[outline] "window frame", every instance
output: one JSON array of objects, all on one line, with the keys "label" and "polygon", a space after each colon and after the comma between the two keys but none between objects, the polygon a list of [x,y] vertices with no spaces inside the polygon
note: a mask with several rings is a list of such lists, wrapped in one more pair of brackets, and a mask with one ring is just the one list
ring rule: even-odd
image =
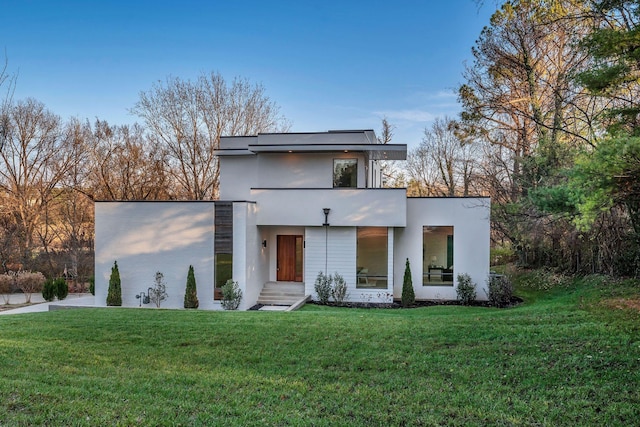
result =
[{"label": "window frame", "polygon": [[[358,158],[333,158],[333,165],[332,180],[333,188],[357,188],[358,178]],[[354,166],[353,174],[349,181],[349,185],[340,185],[344,179],[342,179],[342,171],[340,176],[340,180],[337,179],[337,165],[340,163],[350,163]]]},{"label": "window frame", "polygon": [[[422,235],[422,250],[423,254],[422,265],[423,269],[422,280],[422,286],[445,286],[450,287],[455,285],[455,259],[454,257],[455,249],[454,243],[455,229],[454,225],[444,225],[436,226],[424,225]],[[430,231],[437,231],[440,236],[440,242],[437,244],[428,241],[427,237],[428,229],[433,229]],[[447,262],[442,264],[443,259]],[[436,281],[437,276],[441,279]]]}]

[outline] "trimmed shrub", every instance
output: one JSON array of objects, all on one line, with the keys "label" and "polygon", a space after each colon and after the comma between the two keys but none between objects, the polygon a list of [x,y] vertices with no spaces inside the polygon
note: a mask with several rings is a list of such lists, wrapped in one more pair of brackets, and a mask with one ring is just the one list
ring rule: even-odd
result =
[{"label": "trimmed shrub", "polygon": [[7,273],[3,274],[0,274],[0,294],[2,294],[5,305],[9,303],[10,296],[14,284],[15,276],[14,274]]},{"label": "trimmed shrub", "polygon": [[407,257],[403,281],[402,294],[401,302],[403,307],[407,307],[415,303],[415,293],[413,287],[409,260]]},{"label": "trimmed shrub", "polygon": [[54,280],[56,281],[52,282],[54,283],[55,291],[55,295],[58,299],[59,300],[63,300],[67,297],[69,290],[68,286],[65,279],[61,277]]},{"label": "trimmed shrub", "polygon": [[121,287],[121,282],[118,268],[117,261],[114,261],[114,265],[112,269],[109,281],[108,294],[106,304],[107,302],[107,306],[122,306]]},{"label": "trimmed shrub", "polygon": [[43,286],[42,295],[45,300],[46,301],[50,302],[54,300],[56,292],[54,281],[51,279],[47,279],[44,284]]},{"label": "trimmed shrub", "polygon": [[319,272],[314,285],[314,289],[316,293],[320,304],[327,304],[331,296],[332,290],[332,278],[330,274],[328,276],[321,272]]},{"label": "trimmed shrub", "polygon": [[164,280],[164,274],[158,271],[155,275],[154,286],[148,290],[149,295],[148,295],[150,302],[153,302],[157,308],[160,308],[162,301],[166,300],[168,297],[166,290],[166,284]]},{"label": "trimmed shrub", "polygon": [[334,300],[338,304],[342,304],[348,294],[347,289],[348,291],[347,285],[343,277],[336,271],[332,279],[333,283],[333,287],[331,291],[331,294]]},{"label": "trimmed shrub", "polygon": [[476,299],[476,284],[474,283],[469,275],[465,273],[457,276],[457,289],[456,287],[457,298],[461,303],[463,305],[471,305]]},{"label": "trimmed shrub", "polygon": [[24,271],[22,272],[18,272],[16,276],[16,284],[20,290],[24,293],[25,297],[25,303],[30,303],[32,294],[38,292],[42,292],[43,287],[46,280],[43,274],[39,272],[28,272]]},{"label": "trimmed shrub", "polygon": [[513,286],[509,278],[503,275],[491,275],[487,282],[488,291],[485,291],[492,306],[499,307],[506,307],[510,305],[513,294]]},{"label": "trimmed shrub", "polygon": [[196,279],[195,281],[194,269],[191,264],[189,267],[186,285],[186,288],[184,300],[184,308],[191,309],[189,308],[197,309],[199,306],[199,301],[197,296]]},{"label": "trimmed shrub", "polygon": [[89,281],[89,292],[93,295],[95,296],[95,278],[96,277],[92,276],[88,279]]},{"label": "trimmed shrub", "polygon": [[225,310],[236,310],[239,306],[243,295],[241,290],[237,282],[230,279],[221,287],[222,294],[222,298],[221,302],[222,306]]}]

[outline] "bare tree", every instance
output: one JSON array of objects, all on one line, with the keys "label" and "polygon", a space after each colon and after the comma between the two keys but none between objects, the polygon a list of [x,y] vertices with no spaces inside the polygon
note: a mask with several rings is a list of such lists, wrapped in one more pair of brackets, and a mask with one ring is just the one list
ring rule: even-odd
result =
[{"label": "bare tree", "polygon": [[217,198],[219,175],[218,162],[215,152],[219,147],[219,140],[222,135],[249,135],[272,131],[286,131],[290,125],[279,113],[279,107],[269,99],[261,85],[252,85],[247,80],[238,78],[228,84],[218,72],[202,75],[194,82],[171,77],[154,85],[149,91],[140,93],[140,98],[132,111],[145,120],[151,140],[166,152],[167,171],[175,183],[176,197],[198,200]]},{"label": "bare tree", "polygon": [[144,129],[139,124],[118,126],[109,125],[106,121],[97,120],[87,136],[88,155],[90,168],[86,172],[87,176],[84,190],[94,199],[101,200],[163,200],[171,198],[171,192],[170,183],[165,170],[165,156],[160,146],[152,142],[146,137]]},{"label": "bare tree", "polygon": [[69,158],[62,146],[60,136],[60,122],[58,117],[45,109],[43,104],[31,98],[17,103],[9,108],[8,117],[9,127],[4,148],[0,153],[0,191],[4,194],[5,208],[9,212],[17,231],[23,263],[30,259],[35,237],[42,220],[54,198],[57,184],[62,180],[66,172]]},{"label": "bare tree", "polygon": [[14,74],[9,74],[8,69],[8,60],[5,53],[4,63],[0,69],[0,93],[4,90],[4,95],[0,94],[0,151],[2,151],[4,145],[9,131],[9,124],[8,109],[13,97],[17,76]]},{"label": "bare tree", "polygon": [[477,149],[475,145],[462,143],[455,134],[453,128],[454,122],[449,118],[437,118],[430,128],[425,128],[423,139],[419,146],[408,155],[407,170],[412,185],[410,190],[420,196],[466,196],[470,195],[473,178],[476,166],[476,155]]}]

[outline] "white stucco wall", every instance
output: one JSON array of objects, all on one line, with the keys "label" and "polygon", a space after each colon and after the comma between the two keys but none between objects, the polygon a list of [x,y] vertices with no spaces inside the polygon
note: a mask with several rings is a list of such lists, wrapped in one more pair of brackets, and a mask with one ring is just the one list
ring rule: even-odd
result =
[{"label": "white stucco wall", "polygon": [[257,303],[257,299],[268,276],[268,251],[262,247],[262,241],[267,235],[264,230],[259,229],[256,225],[256,203],[238,202],[233,204],[234,220],[233,231],[234,235],[233,246],[233,279],[238,282],[239,286],[243,293],[243,298],[238,310],[247,310]]},{"label": "white stucco wall", "polygon": [[220,170],[219,199],[232,201],[237,200],[249,200],[250,189],[258,182],[257,156],[252,155],[246,156],[230,156],[220,157]]},{"label": "white stucco wall", "polygon": [[[407,202],[407,227],[395,229],[395,265],[394,274],[395,278],[394,293],[395,298],[401,298],[406,258],[409,258],[416,299],[437,299],[456,300],[457,274],[468,273],[477,286],[477,299],[486,300],[486,282],[489,272],[490,222],[490,198],[409,198]],[[454,226],[454,286],[423,286],[423,226]]]},{"label": "white stucco wall", "polygon": [[189,265],[194,266],[200,309],[214,309],[213,288],[214,202],[95,202],[95,271],[96,305],[105,306],[108,290],[108,283],[114,261],[118,262],[121,281],[123,306],[138,306],[140,302],[135,296],[153,286],[156,271],[163,272],[169,298],[160,305],[165,308],[182,308]]},{"label": "white stucco wall", "polygon": [[343,158],[354,158],[358,160],[357,181],[357,188],[365,188],[367,184],[366,172],[368,165],[362,153],[262,153],[258,155],[220,156],[220,200],[251,200],[250,195],[251,188],[319,188],[328,189],[333,188],[333,160]]},{"label": "white stucco wall", "polygon": [[307,226],[320,225],[324,223],[323,208],[331,208],[328,220],[331,226],[366,226],[401,227],[406,225],[406,189],[362,189],[340,188],[338,189],[255,189],[251,191],[250,199],[257,202],[258,216],[257,221],[258,225],[274,225]]}]

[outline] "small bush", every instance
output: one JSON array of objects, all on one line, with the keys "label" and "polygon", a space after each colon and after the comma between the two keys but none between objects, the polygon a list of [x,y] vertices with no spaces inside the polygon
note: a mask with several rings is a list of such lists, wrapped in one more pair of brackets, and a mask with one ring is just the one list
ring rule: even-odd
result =
[{"label": "small bush", "polygon": [[471,305],[476,299],[476,284],[474,283],[469,275],[465,273],[457,276],[457,289],[456,287],[457,298],[461,303],[463,305]]},{"label": "small bush", "polygon": [[58,299],[59,300],[63,300],[67,297],[69,290],[68,286],[65,279],[61,277],[54,280],[56,281],[52,282],[54,283],[55,291],[55,295]]},{"label": "small bush", "polygon": [[503,275],[493,275],[488,278],[487,284],[488,292],[485,291],[491,304],[496,307],[505,307],[510,305],[513,293],[513,286],[509,278]]},{"label": "small bush", "polygon": [[92,276],[88,279],[89,281],[89,290],[91,294],[95,296],[95,278],[96,277]]},{"label": "small bush", "polygon": [[114,261],[114,265],[112,269],[109,281],[109,284],[107,300],[107,306],[122,306],[121,288],[121,284],[117,261]]},{"label": "small bush", "polygon": [[50,302],[54,300],[56,291],[54,281],[51,279],[47,279],[44,284],[43,286],[42,295],[45,300],[46,301]]},{"label": "small bush", "polygon": [[314,288],[318,298],[318,302],[322,304],[328,304],[332,291],[332,278],[330,274],[328,276],[321,272],[319,272],[317,277],[315,281]]},{"label": "small bush", "polygon": [[196,279],[195,281],[194,268],[190,264],[188,272],[184,302],[184,308],[190,308],[197,309],[199,306],[199,301],[197,296]]},{"label": "small bush", "polygon": [[402,291],[402,306],[407,307],[415,303],[415,293],[413,287],[410,266],[409,260],[407,257],[405,268]]},{"label": "small bush", "polygon": [[30,303],[32,294],[38,292],[42,292],[43,287],[46,280],[43,274],[39,272],[30,272],[25,271],[19,272],[16,276],[16,284],[20,290],[24,293],[25,297],[25,303]]},{"label": "small bush", "polygon": [[6,274],[0,274],[0,294],[2,294],[5,305],[9,303],[10,294],[11,294],[14,283],[15,278],[15,274],[4,273]]},{"label": "small bush", "polygon": [[347,285],[344,279],[340,274],[336,272],[332,279],[333,283],[333,287],[331,291],[331,294],[334,300],[338,304],[342,304],[346,298],[348,294],[347,289],[348,291]]},{"label": "small bush", "polygon": [[243,295],[241,290],[237,282],[230,279],[221,287],[222,294],[222,298],[221,302],[222,306],[225,310],[236,310],[239,306]]},{"label": "small bush", "polygon": [[154,285],[148,290],[149,295],[148,295],[150,302],[153,302],[157,308],[160,308],[162,301],[166,300],[168,297],[166,290],[166,284],[164,280],[164,274],[158,271],[155,275]]}]

